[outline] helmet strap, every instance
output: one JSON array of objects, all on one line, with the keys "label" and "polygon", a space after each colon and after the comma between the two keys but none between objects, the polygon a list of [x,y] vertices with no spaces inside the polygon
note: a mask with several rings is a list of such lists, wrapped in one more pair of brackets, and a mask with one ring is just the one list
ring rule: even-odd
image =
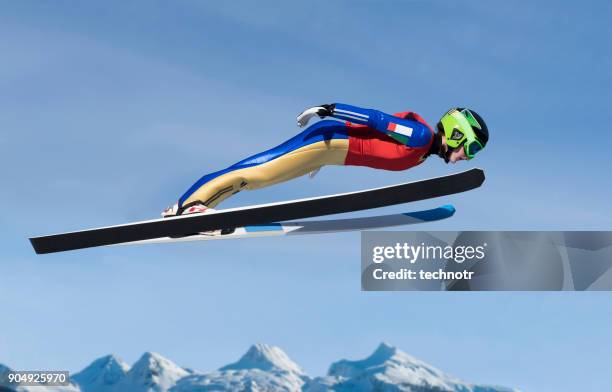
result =
[{"label": "helmet strap", "polygon": [[441,149],[440,152],[438,154],[439,157],[443,159],[444,159],[445,163],[449,163],[450,161],[450,156],[455,149],[453,149],[449,147],[450,148],[447,148],[446,152],[443,152]]},{"label": "helmet strap", "polygon": [[443,148],[444,146],[442,139],[444,133],[443,129],[441,132],[440,128],[441,124],[438,124],[438,132],[434,133],[434,138],[427,154],[427,156],[434,154],[445,160],[447,164],[450,160],[450,155],[454,150],[447,145],[447,149],[445,152]]},{"label": "helmet strap", "polygon": [[433,140],[427,154],[428,155],[434,154],[440,156],[442,149],[442,133],[438,131],[438,132],[434,134]]}]

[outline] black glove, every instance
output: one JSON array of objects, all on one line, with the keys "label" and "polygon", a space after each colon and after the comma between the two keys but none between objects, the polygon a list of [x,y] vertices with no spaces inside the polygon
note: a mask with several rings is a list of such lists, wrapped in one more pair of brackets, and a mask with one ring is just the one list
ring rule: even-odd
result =
[{"label": "black glove", "polygon": [[322,118],[332,115],[334,110],[335,106],[334,104],[326,104],[318,106],[309,108],[301,113],[297,118],[298,126],[302,127],[306,125],[313,116],[318,116]]}]

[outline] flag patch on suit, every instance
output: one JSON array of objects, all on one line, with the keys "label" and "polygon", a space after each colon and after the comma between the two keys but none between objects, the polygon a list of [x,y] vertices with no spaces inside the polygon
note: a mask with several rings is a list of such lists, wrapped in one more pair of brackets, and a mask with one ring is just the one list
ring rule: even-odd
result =
[{"label": "flag patch on suit", "polygon": [[406,126],[390,122],[387,128],[388,131],[394,132],[405,136],[410,137],[412,136],[413,128]]}]

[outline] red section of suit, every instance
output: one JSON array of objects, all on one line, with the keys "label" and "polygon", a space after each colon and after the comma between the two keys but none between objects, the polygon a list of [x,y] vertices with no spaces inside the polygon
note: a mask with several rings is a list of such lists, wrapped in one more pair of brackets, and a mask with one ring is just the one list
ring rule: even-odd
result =
[{"label": "red section of suit", "polygon": [[409,147],[384,134],[379,131],[372,129],[364,125],[358,125],[347,122],[349,141],[349,149],[345,161],[345,165],[362,166],[395,171],[404,170],[415,166],[423,162],[423,157],[428,151],[433,141],[433,130],[424,120],[421,116],[413,112],[404,112],[394,114],[394,116],[411,120],[424,124],[432,132],[432,137],[430,141],[427,145],[420,147]]}]

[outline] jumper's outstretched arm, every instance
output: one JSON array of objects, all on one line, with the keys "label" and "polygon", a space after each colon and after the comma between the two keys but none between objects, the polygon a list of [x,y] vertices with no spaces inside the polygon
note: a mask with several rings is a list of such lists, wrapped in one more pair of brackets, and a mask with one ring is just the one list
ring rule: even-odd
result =
[{"label": "jumper's outstretched arm", "polygon": [[411,147],[417,147],[429,142],[431,135],[425,126],[415,121],[405,119],[372,109],[368,109],[340,103],[334,103],[315,107],[308,109],[299,115],[297,119],[300,126],[305,126],[312,117],[317,116],[321,118],[330,117],[348,121],[353,123],[367,126],[393,138],[401,143]]}]

